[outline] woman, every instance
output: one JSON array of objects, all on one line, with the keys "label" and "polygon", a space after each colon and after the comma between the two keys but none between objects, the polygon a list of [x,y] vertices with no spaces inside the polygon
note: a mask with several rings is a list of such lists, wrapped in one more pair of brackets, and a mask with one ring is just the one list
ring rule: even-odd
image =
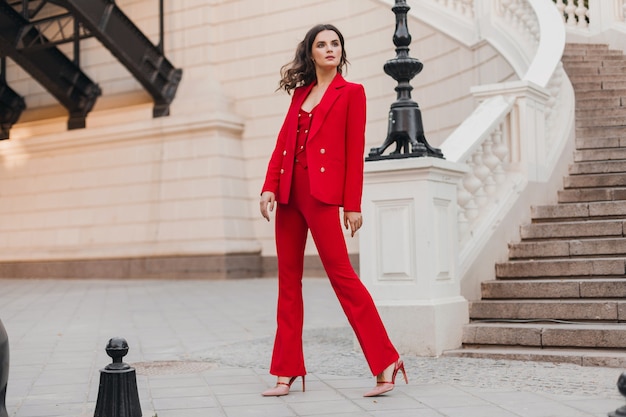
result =
[{"label": "woman", "polygon": [[400,369],[406,379],[403,363],[390,341],[370,295],[351,266],[339,219],[339,206],[343,207],[343,223],[353,236],[362,224],[360,209],[363,180],[363,162],[366,102],[363,86],[345,81],[341,75],[342,69],[347,64],[343,37],[335,26],[326,24],[313,27],[298,46],[294,60],[282,68],[280,88],[294,95],[269,163],[260,201],[260,212],[267,221],[277,202],[275,231],[278,262],[279,290],[277,312],[277,328],[270,373],[278,377],[276,386],[262,393],[265,397],[287,395],[294,380],[301,376],[304,391],[305,368],[302,347],[303,310],[302,287],[303,262],[307,231],[311,233],[332,286],[361,346],[378,385],[364,396],[380,395],[393,389],[396,375]]}]

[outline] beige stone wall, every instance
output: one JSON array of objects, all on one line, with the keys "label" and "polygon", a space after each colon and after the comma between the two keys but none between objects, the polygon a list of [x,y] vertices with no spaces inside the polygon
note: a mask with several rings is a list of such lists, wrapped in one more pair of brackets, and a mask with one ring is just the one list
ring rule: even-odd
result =
[{"label": "beige stone wall", "polygon": [[[291,59],[296,45],[310,26],[322,22],[334,23],[345,34],[350,65],[346,78],[365,85],[368,101],[367,149],[383,143],[389,106],[395,99],[395,82],[381,71],[385,60],[395,57],[392,40],[395,19],[387,4],[377,0],[188,0],[166,2],[166,56],[183,71],[183,79],[169,117],[152,119],[150,97],[116,59],[94,39],[82,43],[81,67],[104,91],[87,121],[87,129],[67,131],[65,110],[21,69],[9,62],[8,83],[27,99],[28,110],[11,132],[12,140],[0,142],[0,261],[133,257],[239,253],[254,253],[262,249],[263,256],[274,256],[273,227],[258,216],[258,195],[269,156],[289,102],[287,94],[275,91],[280,67]],[[415,79],[413,97],[421,105],[428,142],[438,146],[475,106],[469,92],[471,86],[516,78],[512,70],[488,44],[467,48],[412,16],[409,25],[413,40],[410,53],[426,65]],[[147,0],[120,0],[116,2],[155,44],[158,36],[157,4]],[[358,253],[357,239],[348,239],[351,253]],[[308,254],[314,254],[313,245],[309,245]]]}]

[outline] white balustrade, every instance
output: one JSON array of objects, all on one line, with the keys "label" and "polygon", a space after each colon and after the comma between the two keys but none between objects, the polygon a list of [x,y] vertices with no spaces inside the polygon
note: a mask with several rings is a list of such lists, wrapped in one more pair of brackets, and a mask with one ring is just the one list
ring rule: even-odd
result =
[{"label": "white balustrade", "polygon": [[[626,0],[589,0],[587,7],[585,0],[553,0],[556,8],[566,24],[567,32],[574,35],[601,36],[597,41],[605,43],[613,37],[619,36],[623,36],[626,31]],[[619,34],[606,36],[606,32],[616,30]],[[620,48],[623,44],[618,44],[613,47]],[[574,38],[574,41],[581,41],[581,38]],[[587,38],[586,40],[592,42],[596,41]]]},{"label": "white balustrade", "polygon": [[[526,65],[518,65],[521,81],[478,87],[472,90],[480,105],[446,140],[441,147],[446,159],[467,165],[469,170],[457,185],[458,225],[461,265],[461,276],[465,272],[493,231],[517,198],[521,189],[530,181],[545,181],[549,176],[555,160],[559,158],[567,138],[566,129],[573,122],[567,116],[573,112],[573,101],[560,60],[565,40],[564,32],[558,33],[560,14],[554,12],[540,0],[493,0],[493,4],[498,20],[490,23],[492,28],[503,31],[502,37],[513,39],[507,44],[516,43]],[[576,14],[576,4],[566,4],[562,1],[556,4],[558,11]]]}]

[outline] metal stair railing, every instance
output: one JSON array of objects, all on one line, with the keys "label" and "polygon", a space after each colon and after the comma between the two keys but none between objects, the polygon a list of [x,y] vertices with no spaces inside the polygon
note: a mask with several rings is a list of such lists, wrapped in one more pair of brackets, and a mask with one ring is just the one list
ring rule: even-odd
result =
[{"label": "metal stair railing", "polygon": [[169,107],[174,98],[177,88],[182,76],[182,70],[174,68],[164,55],[160,47],[155,46],[133,23],[112,0],[51,0],[51,2],[65,8],[69,11],[127,68],[153,98],[154,102],[153,116],[157,117],[169,115]]},{"label": "metal stair railing", "polygon": [[12,8],[6,0],[0,0],[0,56],[8,56],[27,72],[54,96],[69,111],[68,129],[85,128],[85,120],[101,91],[97,84],[92,81],[80,68],[53,45],[45,48],[35,48],[23,49],[18,46],[24,42],[37,43],[47,42],[45,36],[25,18]]}]

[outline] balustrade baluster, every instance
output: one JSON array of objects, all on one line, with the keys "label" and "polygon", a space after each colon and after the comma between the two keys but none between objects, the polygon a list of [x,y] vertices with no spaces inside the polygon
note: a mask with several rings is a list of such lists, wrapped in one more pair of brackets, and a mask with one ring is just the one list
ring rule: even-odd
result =
[{"label": "balustrade baluster", "polygon": [[497,156],[493,152],[493,131],[488,139],[486,139],[482,146],[483,150],[483,161],[484,165],[488,168],[489,172],[488,176],[484,179],[484,187],[486,193],[489,197],[491,201],[495,195],[497,190],[497,186],[494,175],[496,167],[500,162]]},{"label": "balustrade baluster", "polygon": [[459,238],[460,241],[464,241],[469,231],[469,220],[466,214],[466,208],[472,197],[472,196],[466,189],[461,180],[457,187],[458,222]]},{"label": "balustrade baluster", "polygon": [[565,12],[567,15],[566,22],[568,26],[574,26],[577,24],[576,19],[576,5],[574,4],[574,0],[567,0],[567,5],[565,8]]},{"label": "balustrade baluster", "polygon": [[474,197],[479,208],[483,208],[486,207],[488,203],[488,198],[484,186],[485,181],[490,172],[488,168],[484,164],[482,158],[482,148],[478,148],[472,156],[473,162],[473,169],[475,177],[479,180],[480,184],[475,193],[474,192]]},{"label": "balustrade baluster", "polygon": [[492,137],[494,144],[492,149],[495,156],[499,159],[499,163],[496,167],[494,171],[494,176],[497,184],[499,185],[504,184],[506,177],[506,172],[504,168],[507,166],[507,159],[509,152],[509,150],[505,142],[503,133],[502,124],[500,124],[492,133],[491,137]]},{"label": "balustrade baluster", "polygon": [[465,214],[467,218],[470,223],[474,221],[478,216],[478,207],[476,203],[476,195],[481,186],[481,182],[474,174],[474,163],[471,159],[467,163],[470,168],[470,170],[465,176],[462,181],[465,189],[471,196],[469,200],[465,206]]},{"label": "balustrade baluster", "polygon": [[588,10],[585,6],[584,4],[584,0],[578,0],[578,7],[577,7],[575,12],[577,17],[578,22],[577,23],[577,27],[582,28],[586,28],[588,25],[586,17],[588,12]]}]

